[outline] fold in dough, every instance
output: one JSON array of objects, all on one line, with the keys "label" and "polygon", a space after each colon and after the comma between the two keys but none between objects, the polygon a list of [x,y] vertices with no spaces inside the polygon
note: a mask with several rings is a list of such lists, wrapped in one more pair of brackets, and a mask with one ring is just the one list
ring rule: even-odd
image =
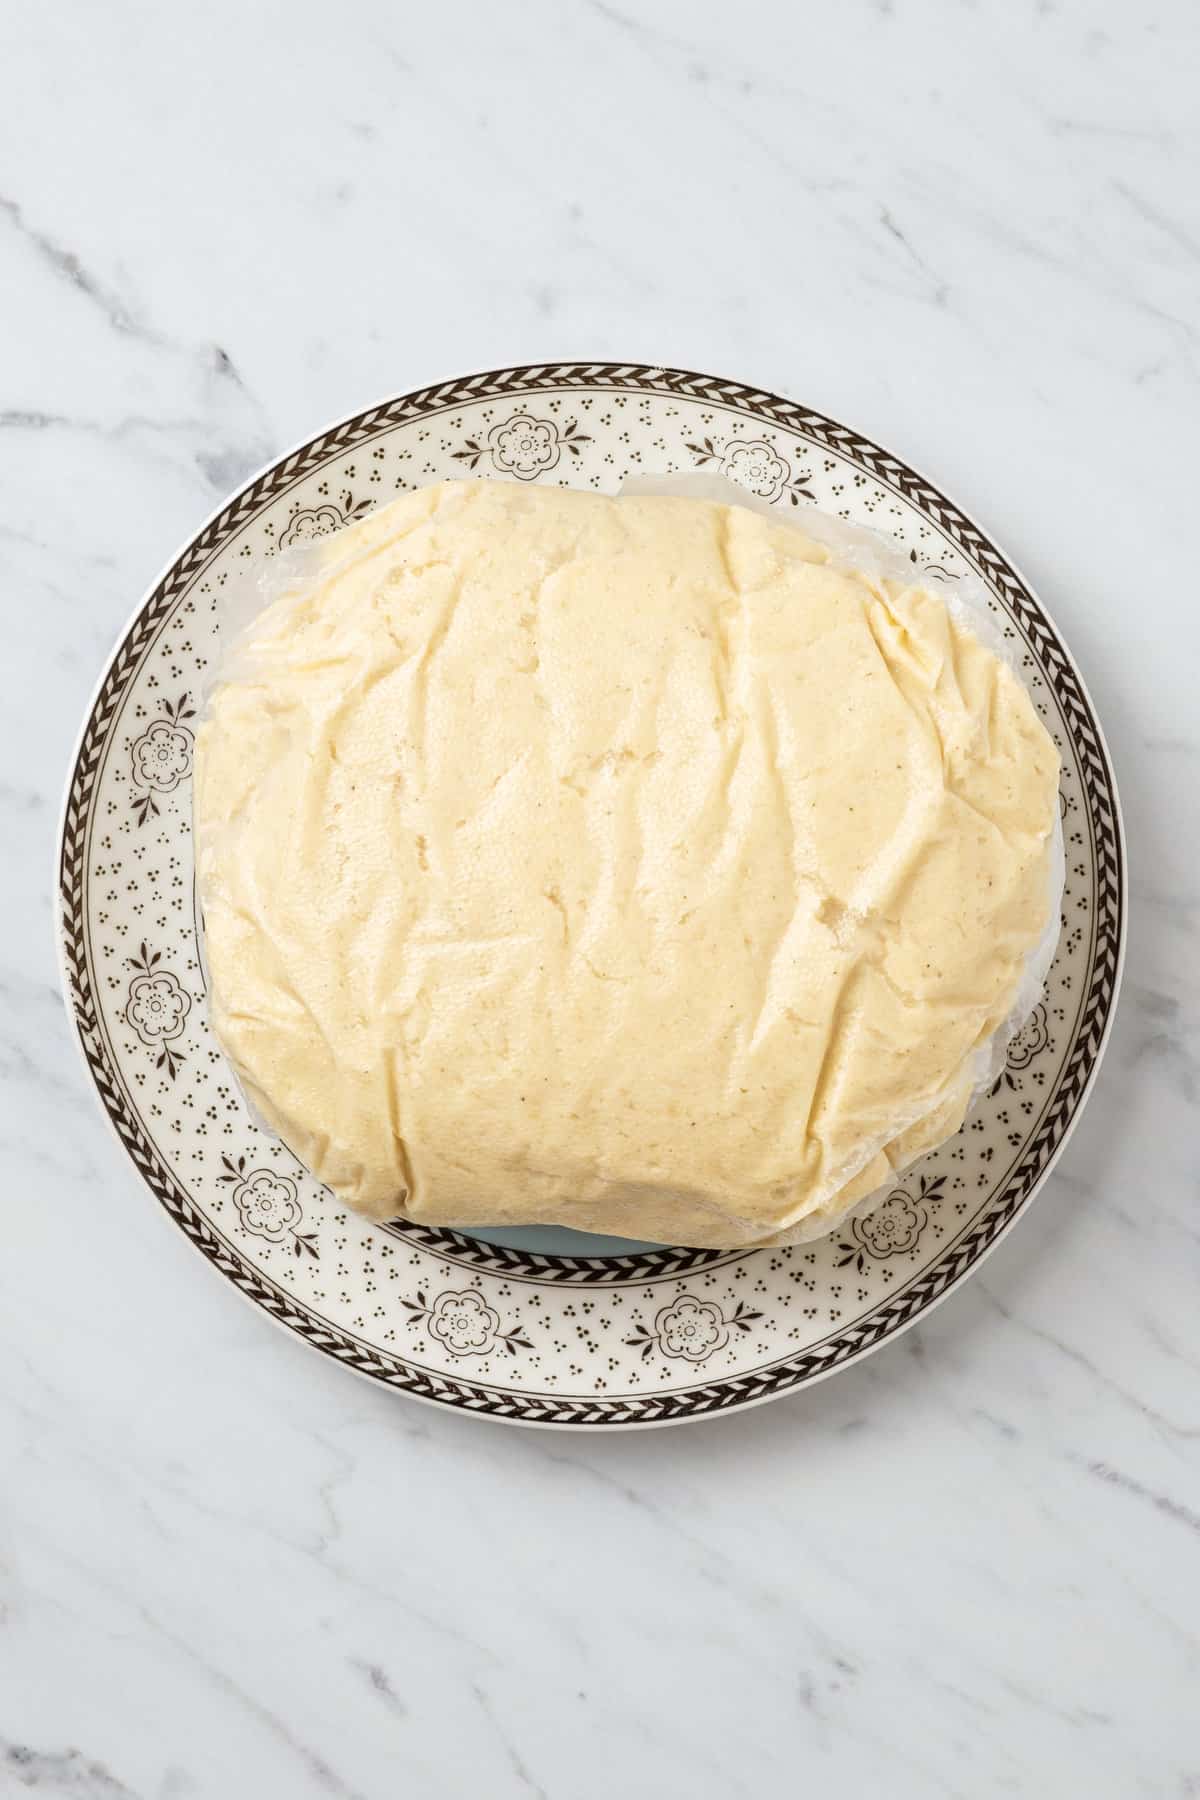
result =
[{"label": "fold in dough", "polygon": [[213,1027],[248,1091],[291,1148],[347,1204],[367,1214],[464,1226],[543,1222],[676,1244],[727,1246],[787,1241],[826,1230],[897,1168],[959,1127],[973,1054],[1007,1015],[1026,957],[1045,925],[1059,758],[1020,681],[951,617],[937,593],[839,570],[822,547],[754,512],[689,499],[600,496],[487,482],[446,483],[408,495],[322,543],[311,576],[259,616],[214,695],[197,743],[196,821]]}]

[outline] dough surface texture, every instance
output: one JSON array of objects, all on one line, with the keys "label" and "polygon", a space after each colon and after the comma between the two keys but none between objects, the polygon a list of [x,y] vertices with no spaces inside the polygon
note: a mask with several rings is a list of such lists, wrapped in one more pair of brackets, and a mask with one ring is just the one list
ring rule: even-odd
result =
[{"label": "dough surface texture", "polygon": [[489,482],[448,482],[409,494],[314,547],[309,568],[246,631],[197,736],[195,816],[212,1024],[252,1100],[300,1159],[347,1204],[378,1219],[399,1216],[462,1227],[542,1222],[683,1245],[744,1246],[816,1236],[961,1122],[976,1053],[1008,1014],[1029,952],[1047,923],[1049,842],[1057,811],[1058,755],[1019,679],[952,616],[938,592],[850,572],[799,530],[743,509],[693,499],[594,495]]}]

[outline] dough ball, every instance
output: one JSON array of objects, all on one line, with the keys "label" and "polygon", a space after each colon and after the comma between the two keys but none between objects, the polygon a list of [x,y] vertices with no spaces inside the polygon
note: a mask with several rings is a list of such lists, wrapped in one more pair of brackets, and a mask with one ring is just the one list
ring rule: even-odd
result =
[{"label": "dough ball", "polygon": [[377,1219],[399,1216],[461,1227],[542,1222],[679,1244],[737,1247],[815,1235],[962,1121],[974,1055],[1003,1021],[1046,917],[1059,758],[1022,685],[927,589],[851,573],[798,530],[742,508],[683,498],[619,497],[468,481],[411,493],[318,546],[310,573],[258,618],[213,696],[195,755],[197,848],[214,1028],[252,1098],[298,1156],[347,1204]]}]

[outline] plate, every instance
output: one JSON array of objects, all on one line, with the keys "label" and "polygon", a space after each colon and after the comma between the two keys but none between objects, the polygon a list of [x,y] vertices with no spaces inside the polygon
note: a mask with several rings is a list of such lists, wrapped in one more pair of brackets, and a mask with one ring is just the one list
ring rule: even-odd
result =
[{"label": "plate", "polygon": [[[155,1198],[208,1262],[275,1321],[344,1366],[418,1399],[499,1419],[546,1426],[643,1427],[683,1421],[757,1404],[831,1375],[892,1338],[965,1279],[1032,1199],[1068,1135],[1096,1074],[1117,995],[1126,909],[1123,837],[1110,763],[1092,705],[1066,647],[1030,588],[995,544],[938,490],[894,455],[806,407],[730,380],[637,364],[553,364],[484,372],[405,394],[344,420],[269,466],[219,510],[173,561],[134,614],[90,703],[69,780],[60,841],[60,945],[66,996],[86,1066],[111,1126]],[[191,832],[191,776],[196,697],[212,657],[222,590],[245,561],[334,529],[399,493],[453,475],[613,491],[633,473],[716,470],[786,513],[810,503],[892,533],[928,578],[969,570],[982,577],[1064,761],[1061,794],[1068,862],[1061,943],[1042,999],[1009,1053],[1007,1067],[957,1137],[907,1171],[879,1208],[815,1244],[745,1252],[631,1245],[547,1231],[470,1236],[417,1224],[375,1225],[349,1214],[248,1114],[210,1030],[198,947]]]}]

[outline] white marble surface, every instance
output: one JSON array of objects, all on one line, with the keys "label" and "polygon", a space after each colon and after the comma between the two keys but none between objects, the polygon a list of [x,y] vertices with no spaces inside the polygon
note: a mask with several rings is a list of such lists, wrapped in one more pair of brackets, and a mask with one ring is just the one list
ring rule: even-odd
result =
[{"label": "white marble surface", "polygon": [[[1200,955],[1200,608],[1195,591],[1200,261],[1196,8],[1187,0],[723,6],[697,0],[407,6],[62,4],[0,18],[0,495],[3,663],[0,932],[0,1792],[97,1800],[341,1797],[787,1795],[1200,1795]],[[353,1381],[245,1308],[168,1227],[107,1136],[68,1039],[51,948],[51,845],[71,737],[113,636],[156,569],[244,472],[327,420],[389,392],[468,367],[558,356],[664,359],[780,388],[892,445],[975,511],[1031,575],[1076,650],[1109,731],[1126,810],[1135,899],[1124,1000],[1098,1093],[1043,1198],[979,1276],[898,1346],[818,1389],[746,1416],[638,1437],[535,1435],[440,1415]]]}]

